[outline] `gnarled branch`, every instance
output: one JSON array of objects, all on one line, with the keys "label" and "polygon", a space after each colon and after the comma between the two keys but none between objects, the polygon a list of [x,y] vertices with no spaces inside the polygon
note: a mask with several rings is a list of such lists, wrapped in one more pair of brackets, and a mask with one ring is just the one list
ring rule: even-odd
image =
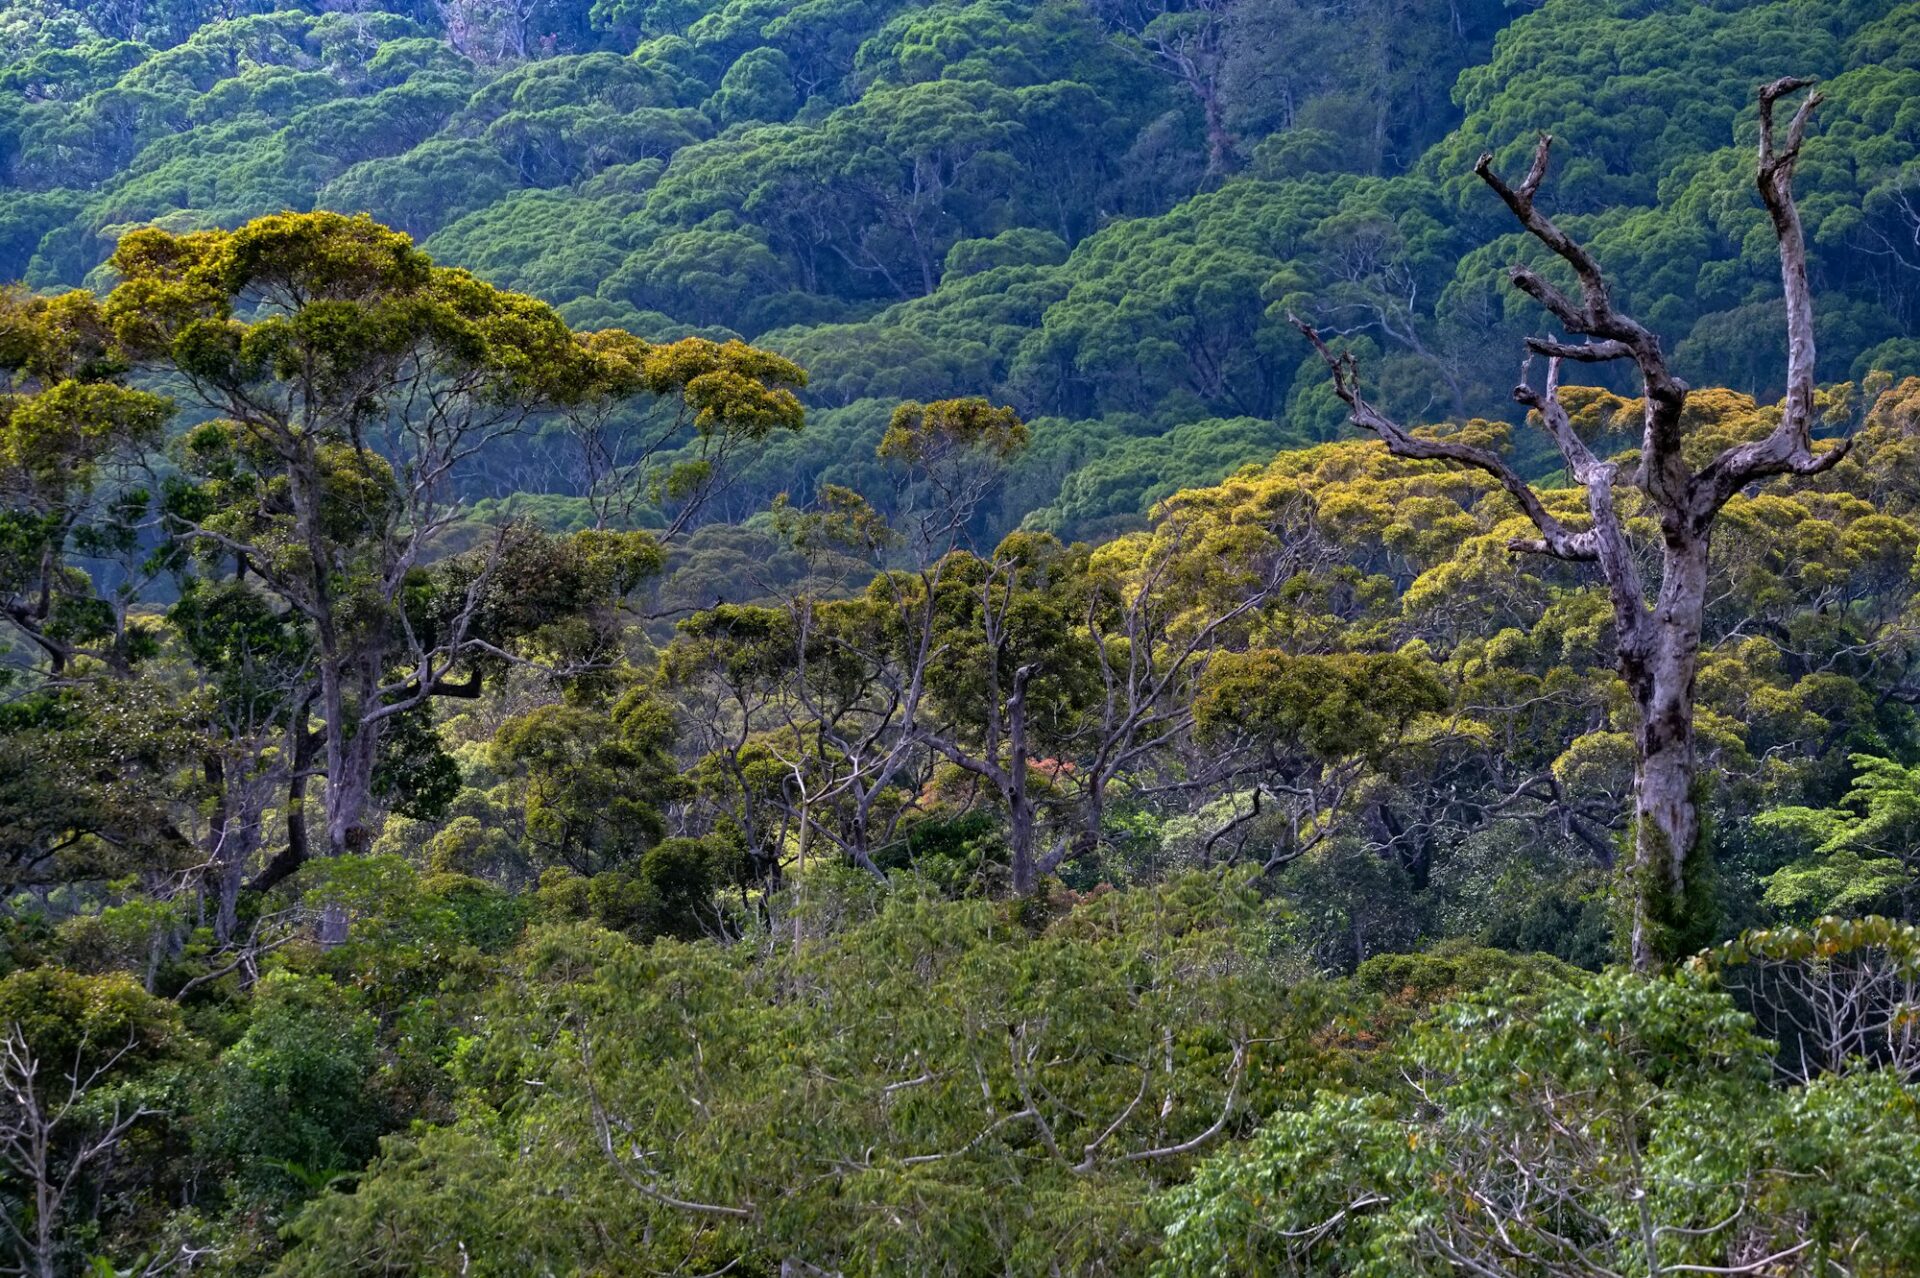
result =
[{"label": "gnarled branch", "polygon": [[1760,138],[1756,182],[1773,224],[1779,245],[1788,339],[1787,388],[1779,423],[1765,438],[1727,448],[1699,474],[1694,488],[1695,517],[1708,519],[1740,489],[1757,480],[1779,474],[1814,475],[1837,464],[1850,449],[1850,439],[1817,453],[1812,450],[1815,343],[1805,235],[1792,188],[1794,170],[1812,114],[1822,101],[1822,94],[1811,91],[1803,98],[1788,127],[1784,146],[1776,145],[1775,106],[1782,97],[1813,85],[1810,78],[1788,77],[1763,86],[1759,90]]},{"label": "gnarled branch", "polygon": [[1557,344],[1531,346],[1542,353],[1589,362],[1632,357],[1641,374],[1646,401],[1641,481],[1664,512],[1679,513],[1687,506],[1689,475],[1682,453],[1680,417],[1689,387],[1670,370],[1657,338],[1635,319],[1615,308],[1603,272],[1592,254],[1537,208],[1534,197],[1547,169],[1552,137],[1542,134],[1529,173],[1518,189],[1511,187],[1492,169],[1492,155],[1482,155],[1473,170],[1507,205],[1530,234],[1571,266],[1579,282],[1581,299],[1578,305],[1530,268],[1516,265],[1509,273],[1514,285],[1541,303],[1572,333],[1596,340],[1585,347]]},{"label": "gnarled branch", "polygon": [[1330,371],[1336,395],[1348,405],[1353,423],[1378,435],[1394,456],[1412,460],[1442,460],[1477,469],[1495,478],[1542,534],[1538,539],[1517,539],[1508,545],[1515,552],[1539,553],[1571,561],[1589,561],[1595,558],[1594,548],[1582,536],[1570,533],[1543,505],[1538,493],[1500,457],[1489,451],[1457,442],[1416,437],[1368,403],[1359,390],[1357,364],[1350,353],[1335,355],[1312,325],[1290,314],[1289,319],[1313,344]]},{"label": "gnarled branch", "polygon": [[1529,351],[1552,358],[1587,363],[1609,362],[1632,357],[1632,351],[1625,343],[1613,340],[1589,341],[1577,343],[1559,341],[1554,339],[1528,337],[1525,342]]},{"label": "gnarled branch", "polygon": [[1593,527],[1578,537],[1591,548],[1609,590],[1621,651],[1636,652],[1644,647],[1647,616],[1643,583],[1616,507],[1614,490],[1618,469],[1617,464],[1597,458],[1576,431],[1559,397],[1559,357],[1549,358],[1544,392],[1533,390],[1529,376],[1532,358],[1529,354],[1513,392],[1514,400],[1538,412],[1545,428],[1554,441],[1572,478],[1584,488]]}]

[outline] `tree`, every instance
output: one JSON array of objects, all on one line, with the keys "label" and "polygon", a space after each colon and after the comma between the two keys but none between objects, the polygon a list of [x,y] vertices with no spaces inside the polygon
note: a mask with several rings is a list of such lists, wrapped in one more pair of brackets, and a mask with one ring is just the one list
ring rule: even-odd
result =
[{"label": "tree", "polygon": [[1895,1071],[1856,1066],[1791,1090],[1769,1087],[1769,1046],[1724,990],[1694,971],[1650,979],[1615,970],[1599,976],[1540,973],[1455,1002],[1415,1031],[1402,1059],[1405,1085],[1369,1096],[1322,1095],[1305,1109],[1275,1115],[1252,1141],[1212,1161],[1161,1203],[1170,1245],[1155,1273],[1170,1278],[1234,1273],[1263,1276],[1583,1278],[1593,1274],[1903,1274],[1919,1241],[1911,1214],[1920,1185],[1904,1149],[1920,1128],[1920,1108]]},{"label": "tree", "polygon": [[1118,539],[1088,557],[1081,575],[1069,588],[1098,683],[1083,712],[1060,730],[1072,763],[1053,779],[1076,811],[1066,861],[1089,861],[1108,836],[1109,798],[1116,789],[1142,800],[1186,799],[1189,806],[1266,762],[1234,748],[1221,749],[1210,719],[1219,702],[1220,677],[1246,655],[1239,650],[1268,623],[1283,586],[1310,572],[1318,547],[1291,510],[1282,510],[1260,525],[1222,526],[1203,505],[1174,498],[1156,509],[1150,531]]},{"label": "tree", "polygon": [[1014,533],[985,558],[957,552],[928,591],[924,625],[930,654],[925,676],[929,697],[941,717],[925,734],[928,744],[992,797],[1005,816],[1011,888],[1016,895],[1030,895],[1074,850],[1073,840],[1064,832],[1044,849],[1042,839],[1051,772],[1060,767],[1074,727],[1097,694],[1099,675],[1095,644],[1078,630],[1070,591],[1085,556],[1045,535]]},{"label": "tree", "polygon": [[539,0],[436,0],[436,8],[450,44],[457,50],[484,65],[505,64],[528,57],[530,27],[540,7]]},{"label": "tree", "polygon": [[1752,930],[1691,960],[1691,966],[1720,977],[1775,1044],[1775,1077],[1805,1086],[1827,1077],[1884,1069],[1910,1085],[1920,1076],[1920,1029],[1910,1011],[1920,990],[1920,929],[1878,916],[1850,919],[1827,916],[1804,928]]},{"label": "tree", "polygon": [[[592,365],[563,323],[544,308],[433,267],[404,238],[365,219],[317,213],[264,219],[239,230],[180,237],[149,230],[128,235],[114,259],[123,280],[105,306],[121,343],[134,354],[176,369],[214,419],[186,439],[187,461],[201,484],[175,493],[169,510],[183,538],[215,562],[256,577],[310,626],[326,736],[327,840],[335,851],[359,850],[369,838],[364,822],[383,723],[439,691],[468,639],[465,620],[439,643],[422,644],[404,619],[403,592],[413,585],[426,547],[449,522],[448,487],[461,460],[484,441],[515,428],[544,401],[579,394]],[[260,308],[250,324],[231,318],[237,304]],[[414,665],[394,683],[395,665],[410,656]]]},{"label": "tree", "polygon": [[909,526],[908,543],[920,565],[932,565],[944,554],[969,540],[970,525],[985,499],[1004,478],[1006,466],[1028,447],[1030,431],[1011,407],[995,407],[981,397],[971,397],[924,404],[912,400],[897,406],[876,449],[876,456],[894,466],[900,479],[896,507],[903,522]]},{"label": "tree", "polygon": [[1228,131],[1222,94],[1222,77],[1229,51],[1228,33],[1233,0],[1103,0],[1094,10],[1138,47],[1153,65],[1191,93],[1201,109],[1207,157],[1205,174],[1210,181],[1224,178],[1234,161],[1235,141]]},{"label": "tree", "polygon": [[792,81],[792,71],[786,55],[777,49],[762,47],[747,51],[729,67],[716,92],[703,109],[722,127],[739,122],[780,122],[790,118],[799,103]]},{"label": "tree", "polygon": [[[1514,398],[1538,414],[1585,499],[1588,529],[1570,530],[1534,488],[1497,454],[1471,445],[1412,434],[1363,398],[1354,357],[1334,355],[1311,325],[1295,322],[1319,350],[1355,425],[1375,433],[1395,456],[1473,467],[1492,475],[1534,523],[1539,536],[1514,540],[1510,550],[1596,566],[1610,593],[1618,666],[1638,709],[1630,902],[1630,955],[1635,968],[1649,971],[1687,945],[1702,908],[1702,842],[1693,705],[1707,593],[1711,528],[1725,504],[1745,487],[1775,475],[1817,475],[1846,456],[1847,442],[1814,452],[1814,330],[1805,238],[1791,182],[1819,92],[1808,92],[1779,140],[1773,116],[1780,99],[1810,86],[1810,80],[1790,77],[1761,87],[1758,185],[1778,240],[1788,337],[1788,387],[1777,424],[1761,438],[1727,445],[1703,465],[1695,463],[1680,424],[1690,388],[1674,375],[1654,333],[1616,307],[1598,261],[1536,206],[1535,198],[1548,172],[1551,137],[1543,134],[1523,182],[1511,187],[1494,172],[1492,155],[1483,155],[1474,168],[1533,237],[1564,262],[1578,280],[1578,301],[1530,266],[1513,267],[1510,280],[1583,342],[1529,337],[1527,350],[1548,360],[1544,390],[1534,388],[1524,370]],[[1628,476],[1619,463],[1598,458],[1575,429],[1560,395],[1560,366],[1568,360],[1588,364],[1630,359],[1643,384],[1643,431],[1636,466]],[[1659,581],[1650,603],[1619,498],[1636,490],[1659,530]]]},{"label": "tree", "polygon": [[135,482],[140,465],[159,440],[173,406],[164,397],[122,384],[128,370],[97,299],[83,291],[38,298],[10,292],[0,296],[0,368],[7,380],[0,402],[0,618],[39,650],[52,676],[64,675],[77,658],[90,657],[124,673],[141,648],[140,627],[126,616],[139,580],[123,580],[104,593],[75,559],[132,551],[152,493]]},{"label": "tree", "polygon": [[15,972],[0,982],[0,1139],[0,1160],[20,1201],[0,1213],[0,1229],[17,1263],[12,1271],[35,1278],[54,1278],[66,1271],[66,1228],[70,1209],[141,1121],[156,1112],[125,1087],[132,1075],[177,1051],[184,1036],[176,1008],[143,992],[123,974],[90,978],[56,968]]},{"label": "tree", "polygon": [[758,371],[797,378],[791,366],[735,343],[653,346],[619,330],[578,335],[547,305],[434,265],[404,237],[365,218],[318,213],[262,218],[232,232],[132,232],[113,259],[122,279],[103,307],[121,349],[181,376],[193,400],[215,416],[186,435],[183,460],[194,483],[172,491],[166,509],[175,532],[206,564],[258,582],[309,628],[324,738],[326,845],[334,852],[362,851],[370,841],[369,814],[386,726],[436,697],[476,695],[489,666],[518,659],[508,646],[557,619],[557,609],[590,607],[593,589],[629,592],[659,560],[619,540],[545,550],[539,538],[502,527],[483,548],[429,569],[428,562],[461,514],[456,489],[472,457],[551,410],[594,408],[644,394],[675,402],[673,423],[688,421],[705,436],[732,436],[743,423],[794,422],[800,411],[790,392],[756,381]]},{"label": "tree", "polygon": [[496,733],[489,751],[493,766],[512,780],[524,812],[525,842],[537,866],[561,865],[584,875],[633,863],[664,831],[658,808],[676,793],[676,775],[665,752],[672,735],[667,710],[641,689],[625,695],[609,714],[575,705],[548,704],[509,718]]},{"label": "tree", "polygon": [[799,432],[806,416],[795,391],[806,385],[806,372],[789,360],[735,340],[718,342],[692,337],[657,346],[627,341],[614,329],[603,334],[609,359],[618,361],[618,381],[564,408],[562,421],[578,450],[578,486],[600,528],[632,523],[644,502],[667,516],[665,525],[651,534],[658,543],[669,542],[689,528],[710,502],[737,480],[742,455],[765,443],[778,432]]},{"label": "tree", "polygon": [[1261,816],[1263,801],[1274,803],[1285,814],[1283,829],[1263,859],[1268,872],[1310,851],[1337,828],[1334,820],[1356,785],[1422,714],[1433,714],[1447,707],[1446,692],[1431,670],[1401,654],[1289,654],[1271,649],[1225,654],[1204,671],[1192,711],[1203,742],[1232,765],[1228,775],[1252,774],[1251,810],[1238,813],[1208,843]]}]

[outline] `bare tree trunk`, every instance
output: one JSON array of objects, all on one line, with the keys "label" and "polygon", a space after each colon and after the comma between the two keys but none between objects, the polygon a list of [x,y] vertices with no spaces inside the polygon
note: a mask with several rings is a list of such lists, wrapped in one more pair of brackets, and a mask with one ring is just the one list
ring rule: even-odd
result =
[{"label": "bare tree trunk", "polygon": [[1645,656],[1623,649],[1621,665],[1638,708],[1632,874],[1635,878],[1629,943],[1632,965],[1644,971],[1657,966],[1663,946],[1654,928],[1684,928],[1689,862],[1700,840],[1694,719],[1694,692],[1707,586],[1708,541],[1704,533],[1666,548],[1659,599],[1652,615],[1652,649]]},{"label": "bare tree trunk", "polygon": [[236,841],[235,822],[226,781],[224,761],[217,753],[209,751],[202,758],[203,775],[214,796],[214,805],[209,826],[209,846],[206,851],[203,885],[210,880],[214,886],[216,899],[214,931],[216,940],[223,943],[231,936],[233,907],[229,903],[238,886],[238,875],[232,868],[230,850]]},{"label": "bare tree trunk", "polygon": [[377,753],[377,732],[363,729],[354,734],[341,752],[339,772],[330,770],[327,779],[327,808],[329,851],[330,855],[357,855],[365,852],[372,841],[366,814],[371,804],[372,777]]},{"label": "bare tree trunk", "polygon": [[1208,154],[1206,173],[1210,178],[1221,178],[1227,173],[1231,163],[1232,140],[1225,122],[1224,113],[1213,78],[1209,75],[1203,85],[1196,85],[1196,91],[1200,93],[1203,106]]},{"label": "bare tree trunk", "polygon": [[24,1202],[31,1194],[32,1230],[10,1220],[5,1229],[17,1244],[20,1263],[8,1272],[58,1278],[63,1222],[70,1200],[84,1184],[83,1174],[90,1165],[111,1158],[134,1125],[151,1112],[142,1105],[128,1109],[118,1100],[105,1107],[86,1103],[108,1079],[113,1068],[137,1045],[133,1039],[91,1067],[77,1055],[69,1073],[61,1076],[43,1068],[19,1023],[12,1023],[0,1035],[0,1167]]},{"label": "bare tree trunk", "polygon": [[[351,731],[343,720],[329,720],[327,731],[329,761],[326,779],[325,810],[327,825],[327,856],[362,855],[369,849],[372,835],[366,820],[372,800],[372,778],[377,755],[379,723],[356,722]],[[332,946],[345,942],[351,921],[342,905],[330,902],[321,912],[317,937],[323,945]]]},{"label": "bare tree trunk", "polygon": [[1024,791],[1024,767],[1015,770],[1020,779],[1015,793],[1009,800],[1009,838],[1011,857],[1011,889],[1016,896],[1029,896],[1038,888],[1039,876],[1034,851],[1035,817],[1033,806]]},{"label": "bare tree trunk", "polygon": [[[354,855],[364,853],[372,839],[367,824],[367,813],[372,801],[372,777],[377,760],[380,724],[361,721],[348,725],[344,680],[337,671],[331,678],[323,676],[323,693],[327,723],[327,756],[325,806],[327,829],[327,855]],[[366,698],[362,696],[360,710],[365,714]]]},{"label": "bare tree trunk", "polygon": [[1035,669],[1027,664],[1016,670],[1008,703],[1009,751],[1006,779],[1012,890],[1018,896],[1030,895],[1037,889],[1039,876],[1034,857],[1035,813],[1028,786],[1027,731],[1027,687]]},{"label": "bare tree trunk", "polygon": [[797,838],[797,860],[794,881],[793,942],[796,949],[802,944],[804,937],[803,905],[807,870],[807,860],[812,827],[810,806],[803,798],[799,811]]}]

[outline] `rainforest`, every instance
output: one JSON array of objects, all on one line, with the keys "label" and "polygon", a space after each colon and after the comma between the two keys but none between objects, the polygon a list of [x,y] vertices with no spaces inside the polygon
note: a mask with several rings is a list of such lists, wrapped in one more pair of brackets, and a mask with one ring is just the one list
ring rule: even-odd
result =
[{"label": "rainforest", "polygon": [[1920,11],[1914,0],[0,0],[0,1272],[43,1278],[452,1276],[1370,1278],[1903,1278],[1920,1274]]}]

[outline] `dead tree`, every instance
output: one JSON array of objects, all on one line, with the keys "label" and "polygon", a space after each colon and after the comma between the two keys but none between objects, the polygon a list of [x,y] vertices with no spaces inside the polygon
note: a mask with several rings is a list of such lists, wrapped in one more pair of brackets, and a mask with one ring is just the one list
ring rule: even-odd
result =
[{"label": "dead tree", "polygon": [[17,1263],[5,1272],[40,1278],[53,1278],[61,1271],[62,1225],[69,1204],[89,1171],[111,1159],[133,1127],[153,1110],[115,1100],[102,1106],[98,1095],[116,1066],[138,1045],[134,1039],[97,1062],[88,1061],[88,1040],[82,1035],[71,1070],[60,1079],[64,1088],[48,1076],[22,1028],[15,1022],[0,1034],[0,1169],[20,1197],[20,1215],[0,1210],[0,1236],[11,1243]]},{"label": "dead tree", "polygon": [[[1779,140],[1773,116],[1779,99],[1811,86],[1810,78],[1785,78],[1759,89],[1758,186],[1778,238],[1788,336],[1788,379],[1779,422],[1765,438],[1729,447],[1697,471],[1686,461],[1682,417],[1690,387],[1673,373],[1654,333],[1616,307],[1597,260],[1536,207],[1535,198],[1547,173],[1551,136],[1542,135],[1526,177],[1514,188],[1493,171],[1491,154],[1480,157],[1474,171],[1499,195],[1527,231],[1568,265],[1578,281],[1576,299],[1525,265],[1510,268],[1511,283],[1542,305],[1574,340],[1528,338],[1528,353],[1548,360],[1544,389],[1534,389],[1524,367],[1514,398],[1537,413],[1585,497],[1591,527],[1576,532],[1559,522],[1530,484],[1493,452],[1450,440],[1415,437],[1363,399],[1354,358],[1333,353],[1310,325],[1294,321],[1319,350],[1354,424],[1378,435],[1396,457],[1451,462],[1491,474],[1531,521],[1539,536],[1513,540],[1510,551],[1596,566],[1611,598],[1619,666],[1639,713],[1630,877],[1631,959],[1637,970],[1660,964],[1687,912],[1690,865],[1700,836],[1693,692],[1703,625],[1712,525],[1726,501],[1745,487],[1772,476],[1818,474],[1841,460],[1848,443],[1813,449],[1815,346],[1804,234],[1792,191],[1793,170],[1820,93],[1807,93]],[[1596,457],[1576,432],[1558,395],[1560,365],[1631,360],[1643,382],[1644,427],[1637,469],[1623,474],[1618,464]],[[1617,497],[1624,488],[1638,488],[1659,529],[1659,579],[1650,598],[1624,527]]]}]

